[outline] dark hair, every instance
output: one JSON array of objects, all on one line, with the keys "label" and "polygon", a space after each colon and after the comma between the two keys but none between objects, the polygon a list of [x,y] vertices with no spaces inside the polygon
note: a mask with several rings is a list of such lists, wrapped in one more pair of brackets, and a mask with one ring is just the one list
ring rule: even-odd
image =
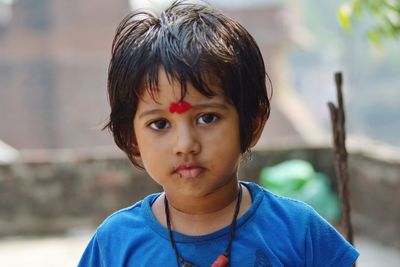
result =
[{"label": "dark hair", "polygon": [[203,95],[211,97],[215,94],[207,84],[211,79],[217,81],[224,93],[227,100],[235,106],[239,115],[241,152],[244,153],[249,148],[258,120],[266,121],[270,112],[270,106],[266,84],[266,80],[270,83],[259,48],[250,34],[237,22],[227,17],[206,4],[193,4],[182,1],[176,1],[159,16],[146,12],[133,12],[123,19],[117,29],[112,46],[112,54],[108,74],[108,91],[111,108],[110,120],[104,128],[109,128],[113,135],[116,143],[127,155],[134,165],[140,167],[139,163],[134,159],[138,152],[134,145],[135,141],[133,122],[138,103],[145,89],[153,96],[157,93],[158,71],[161,65],[169,78],[179,81],[181,85],[181,98],[185,97],[187,81],[191,83]]}]

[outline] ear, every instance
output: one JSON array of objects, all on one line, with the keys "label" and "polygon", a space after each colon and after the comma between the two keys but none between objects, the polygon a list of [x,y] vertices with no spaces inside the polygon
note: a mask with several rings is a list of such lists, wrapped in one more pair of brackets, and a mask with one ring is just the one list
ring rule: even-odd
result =
[{"label": "ear", "polygon": [[133,145],[132,143],[133,156],[138,159],[140,159],[141,155],[140,157],[140,151],[138,146],[135,142]]},{"label": "ear", "polygon": [[251,142],[249,148],[253,148],[257,143],[263,131],[267,118],[264,116],[260,116],[256,118],[257,119],[253,122],[254,130],[252,136]]}]

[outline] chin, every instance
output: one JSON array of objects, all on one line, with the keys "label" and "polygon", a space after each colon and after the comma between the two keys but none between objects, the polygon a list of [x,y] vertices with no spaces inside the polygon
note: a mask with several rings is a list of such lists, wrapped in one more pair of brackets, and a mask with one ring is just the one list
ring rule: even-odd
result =
[{"label": "chin", "polygon": [[176,192],[179,193],[181,196],[195,198],[207,196],[209,194],[213,192],[213,190],[210,190],[206,188],[202,188],[198,186],[196,187],[191,187],[181,188]]}]

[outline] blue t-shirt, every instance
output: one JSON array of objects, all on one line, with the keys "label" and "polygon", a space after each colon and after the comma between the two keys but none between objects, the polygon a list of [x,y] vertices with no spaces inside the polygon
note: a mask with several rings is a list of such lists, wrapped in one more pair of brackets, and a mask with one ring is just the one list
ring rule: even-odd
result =
[{"label": "blue t-shirt", "polygon": [[[241,183],[248,188],[252,196],[252,204],[249,210],[238,219],[231,252],[230,266],[250,267],[260,266],[351,266],[359,254],[334,228],[314,211],[310,206],[298,201],[278,196],[253,183]],[[176,258],[168,237],[168,230],[159,223],[152,212],[151,205],[160,194],[154,194],[149,196],[130,207],[120,210],[109,217],[100,225],[86,249],[78,266],[85,267],[151,266],[176,267],[177,263]],[[209,267],[224,250],[228,242],[230,226],[213,233],[201,236],[190,236],[174,232],[174,237],[179,252],[184,259],[193,263],[197,266],[205,266]]]}]

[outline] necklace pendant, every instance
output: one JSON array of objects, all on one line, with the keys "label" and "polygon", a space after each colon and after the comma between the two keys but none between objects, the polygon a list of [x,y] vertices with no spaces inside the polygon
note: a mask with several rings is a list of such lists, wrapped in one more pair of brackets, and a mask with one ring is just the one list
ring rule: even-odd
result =
[{"label": "necklace pendant", "polygon": [[183,261],[182,266],[183,267],[195,267],[195,265],[193,265],[193,264],[189,262]]},{"label": "necklace pendant", "polygon": [[217,259],[215,261],[211,266],[212,267],[224,267],[228,266],[229,261],[228,257],[224,256],[226,255],[220,254],[222,255],[219,255]]}]

